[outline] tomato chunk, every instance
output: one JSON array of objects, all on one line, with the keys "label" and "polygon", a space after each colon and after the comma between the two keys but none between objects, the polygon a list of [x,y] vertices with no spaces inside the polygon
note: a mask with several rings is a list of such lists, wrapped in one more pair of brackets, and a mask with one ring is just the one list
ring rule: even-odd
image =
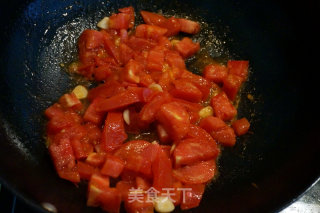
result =
[{"label": "tomato chunk", "polygon": [[249,61],[237,60],[229,60],[227,64],[228,69],[230,74],[238,76],[242,78],[242,81],[245,81],[247,79],[248,73]]},{"label": "tomato chunk", "polygon": [[157,119],[162,125],[169,134],[174,140],[178,140],[181,139],[188,133],[190,124],[189,116],[187,112],[184,107],[178,104],[178,103],[173,102],[171,103],[163,104],[160,108],[159,112],[157,114]]},{"label": "tomato chunk", "polygon": [[239,136],[243,135],[247,133],[250,127],[250,123],[249,122],[246,118],[241,118],[243,119],[240,119],[232,123],[232,126],[236,134]]},{"label": "tomato chunk", "polygon": [[181,79],[173,81],[174,87],[170,92],[173,96],[179,98],[189,101],[198,103],[199,102],[202,100],[202,93],[193,83],[186,79]]},{"label": "tomato chunk", "polygon": [[180,17],[179,21],[181,29],[181,31],[186,33],[193,34],[197,34],[200,30],[200,24],[194,21],[189,20],[181,18]]},{"label": "tomato chunk", "polygon": [[201,120],[199,126],[206,130],[213,138],[221,144],[225,146],[231,146],[235,145],[236,139],[236,137],[233,129],[225,124],[221,119],[216,117],[210,116],[207,117]]},{"label": "tomato chunk", "polygon": [[168,30],[164,28],[153,25],[141,24],[142,25],[138,25],[135,32],[136,37],[141,38],[156,40],[156,41],[158,40],[167,33]]},{"label": "tomato chunk", "polygon": [[203,73],[204,78],[205,78],[218,84],[223,83],[224,79],[227,77],[228,73],[228,69],[226,66],[218,64],[209,64],[204,68]]},{"label": "tomato chunk", "polygon": [[167,23],[167,19],[161,15],[154,13],[146,11],[142,11],[140,12],[143,19],[146,24],[151,25],[156,25],[160,27],[166,27]]},{"label": "tomato chunk", "polygon": [[162,149],[158,149],[157,157],[155,159],[152,165],[153,177],[153,185],[157,190],[162,191],[164,187],[165,188],[171,188],[173,184],[172,169],[171,161],[166,154]]},{"label": "tomato chunk", "polygon": [[215,96],[211,99],[211,106],[212,106],[214,110],[215,116],[225,121],[227,121],[233,119],[237,113],[237,111],[235,107],[232,104],[224,92],[221,93]]},{"label": "tomato chunk", "polygon": [[242,78],[236,75],[231,74],[227,74],[229,75],[224,79],[223,86],[222,90],[226,93],[230,100],[234,101],[242,84]]},{"label": "tomato chunk", "polygon": [[194,43],[190,38],[186,37],[185,36],[182,40],[175,44],[175,47],[178,52],[185,58],[191,57],[193,55],[200,50],[200,44],[198,43]]},{"label": "tomato chunk", "polygon": [[104,165],[101,170],[101,174],[102,174],[113,177],[113,178],[117,178],[121,173],[124,167],[124,162],[118,157],[111,155],[107,155],[106,160],[104,164]]},{"label": "tomato chunk", "polygon": [[204,160],[209,160],[214,158],[218,156],[219,150],[218,150],[216,142],[212,140],[210,141],[207,140],[202,138],[191,138],[180,141],[174,150],[173,155],[175,162],[174,162],[176,167],[180,167],[181,165],[185,165],[190,164]]},{"label": "tomato chunk", "polygon": [[88,180],[90,180],[91,176],[96,173],[98,173],[98,170],[94,167],[84,162],[80,161],[79,160],[77,164],[78,167],[78,171],[81,179]]},{"label": "tomato chunk", "polygon": [[105,123],[102,134],[101,141],[101,145],[103,149],[107,152],[110,152],[116,149],[121,146],[121,145],[127,138],[127,134],[125,133],[123,115],[121,112],[109,112],[105,121]]},{"label": "tomato chunk", "polygon": [[125,65],[123,72],[123,80],[132,83],[138,83],[140,82],[140,78],[138,74],[143,70],[143,67],[136,61],[132,59]]},{"label": "tomato chunk", "polygon": [[187,189],[192,189],[190,190],[186,190],[185,194],[185,198],[182,202],[180,206],[182,210],[185,210],[197,207],[198,206],[199,206],[203,194],[205,189],[205,184],[185,184],[183,187]]},{"label": "tomato chunk", "polygon": [[198,184],[205,183],[209,181],[214,177],[216,168],[215,160],[207,160],[209,161],[204,161],[178,168],[173,170],[173,176],[180,181],[184,183],[193,184]]}]

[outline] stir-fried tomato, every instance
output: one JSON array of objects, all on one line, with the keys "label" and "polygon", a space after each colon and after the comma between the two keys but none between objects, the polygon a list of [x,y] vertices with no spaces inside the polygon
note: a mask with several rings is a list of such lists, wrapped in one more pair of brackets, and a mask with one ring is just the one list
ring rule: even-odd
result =
[{"label": "stir-fried tomato", "polygon": [[237,120],[237,109],[234,102],[241,87],[248,77],[248,61],[229,60],[226,64],[211,63],[204,67],[203,76],[197,75],[187,70],[185,59],[195,55],[200,49],[200,43],[186,36],[180,40],[171,37],[180,33],[197,34],[200,30],[200,23],[183,18],[169,17],[141,10],[141,15],[145,23],[134,27],[134,8],[126,7],[99,22],[100,30],[86,29],[81,35],[78,42],[79,52],[79,61],[72,64],[70,69],[89,80],[97,81],[98,85],[88,91],[82,86],[72,92],[64,94],[55,104],[46,109],[45,114],[48,119],[47,128],[48,149],[59,177],[78,184],[81,180],[88,181],[87,206],[99,206],[107,212],[119,213],[122,201],[127,212],[132,213],[140,212],[151,213],[155,210],[161,212],[169,212],[179,205],[182,210],[198,207],[200,203],[206,184],[212,180],[216,173],[216,161],[220,151],[220,146],[233,146],[236,142],[236,137],[248,132],[251,123],[245,118]]}]

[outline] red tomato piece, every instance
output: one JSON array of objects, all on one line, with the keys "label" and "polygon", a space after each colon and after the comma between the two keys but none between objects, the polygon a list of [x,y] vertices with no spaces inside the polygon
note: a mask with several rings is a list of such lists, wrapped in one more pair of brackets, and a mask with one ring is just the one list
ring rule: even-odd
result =
[{"label": "red tomato piece", "polygon": [[236,75],[231,74],[227,74],[229,75],[224,79],[223,86],[222,90],[226,93],[230,100],[234,101],[242,84],[242,78]]},{"label": "red tomato piece", "polygon": [[243,119],[236,120],[236,121],[232,123],[232,126],[236,134],[236,135],[240,136],[246,134],[248,131],[250,127],[250,123],[249,122],[246,118],[241,118]]},{"label": "red tomato piece", "polygon": [[121,193],[118,189],[114,188],[108,188],[108,189],[104,191],[99,195],[98,199],[101,203],[101,208],[105,211],[111,213],[118,213],[120,212],[121,198]]},{"label": "red tomato piece", "polygon": [[173,185],[172,168],[171,161],[166,154],[162,149],[158,149],[158,151],[157,156],[152,164],[153,180],[153,187],[160,191],[161,191],[165,188],[171,188]]},{"label": "red tomato piece", "polygon": [[136,27],[135,36],[139,38],[151,39],[154,40],[158,41],[160,38],[166,34],[168,30],[164,28],[153,25],[141,24]]},{"label": "red tomato piece", "polygon": [[126,64],[122,73],[123,79],[123,80],[128,82],[130,83],[134,83],[138,84],[140,81],[139,72],[143,71],[143,67],[136,61],[132,59],[130,59],[130,61]]},{"label": "red tomato piece", "polygon": [[139,189],[143,189],[141,190],[147,191],[151,186],[151,185],[145,178],[137,176],[136,179],[136,187]]},{"label": "red tomato piece", "polygon": [[132,48],[134,50],[138,52],[140,52],[144,50],[149,50],[156,46],[156,43],[153,41],[142,38],[141,38],[134,36],[130,36],[129,40],[128,41],[128,46]]},{"label": "red tomato piece", "polygon": [[197,103],[201,101],[202,99],[202,93],[193,83],[186,79],[179,79],[174,81],[173,80],[174,87],[170,92],[174,97]]},{"label": "red tomato piece", "polygon": [[89,140],[90,143],[92,144],[96,144],[100,143],[101,133],[101,132],[100,128],[96,125],[92,123],[89,122],[84,125],[84,128],[85,126],[87,132],[87,136]]},{"label": "red tomato piece", "polygon": [[99,98],[108,98],[125,90],[124,88],[119,82],[114,80],[110,80],[105,83],[98,86],[94,88],[89,90],[88,95],[88,99],[91,103],[95,98],[101,97]]},{"label": "red tomato piece", "polygon": [[185,184],[183,187],[187,189],[191,189],[190,191],[188,190],[185,191],[185,198],[181,203],[180,208],[183,210],[185,210],[197,207],[200,203],[205,189],[205,184]]},{"label": "red tomato piece", "polygon": [[81,179],[88,180],[90,180],[91,176],[96,173],[98,173],[98,170],[94,167],[84,162],[80,161],[78,161],[77,164],[79,174]]},{"label": "red tomato piece", "polygon": [[106,113],[105,112],[101,112],[97,111],[97,108],[101,102],[105,100],[106,99],[102,98],[98,97],[99,98],[95,98],[91,104],[89,106],[85,112],[85,113],[83,117],[84,120],[87,121],[91,122],[95,124],[100,124],[103,120],[104,118]]},{"label": "red tomato piece", "polygon": [[[190,126],[190,130],[187,135],[186,137],[189,138],[199,138],[212,142],[216,143],[215,142],[211,135],[205,130],[199,126],[192,124]],[[217,145],[216,148],[218,148]]]},{"label": "red tomato piece", "polygon": [[101,145],[103,149],[107,152],[111,152],[120,147],[123,142],[127,139],[127,134],[125,133],[123,115],[121,112],[109,112],[106,119],[101,138]]},{"label": "red tomato piece", "polygon": [[204,68],[203,73],[204,78],[218,84],[223,83],[224,79],[227,77],[228,73],[228,69],[226,66],[218,64],[209,64]]},{"label": "red tomato piece", "polygon": [[140,95],[131,90],[127,90],[123,92],[115,95],[107,99],[99,99],[99,103],[97,105],[96,111],[101,112],[105,112],[122,108],[141,101],[140,99]]},{"label": "red tomato piece", "polygon": [[93,71],[95,80],[98,81],[106,80],[112,73],[112,71],[110,67],[110,65],[100,65],[102,66],[95,67]]},{"label": "red tomato piece", "polygon": [[156,114],[159,110],[162,105],[171,101],[172,99],[172,98],[169,93],[163,92],[164,93],[159,93],[155,95],[151,101],[144,105],[139,114],[140,120],[146,123],[150,123],[154,121],[156,118]]},{"label": "red tomato piece", "polygon": [[141,11],[140,13],[145,23],[149,25],[155,25],[160,27],[164,27],[165,28],[167,24],[167,19],[161,15],[154,13],[146,11]]},{"label": "red tomato piece", "polygon": [[118,29],[116,30],[125,29],[129,29],[130,22],[131,16],[129,14],[123,13],[117,13],[119,14],[114,14],[109,17],[109,28],[112,29]]},{"label": "red tomato piece", "polygon": [[186,70],[184,70],[181,74],[181,78],[190,80],[190,81],[200,89],[203,95],[203,98],[204,100],[207,99],[210,93],[210,90],[212,86],[212,84],[204,78],[198,75],[192,73]]},{"label": "red tomato piece", "polygon": [[172,17],[168,19],[165,27],[166,28],[168,29],[167,33],[165,35],[168,37],[173,36],[178,34],[181,29],[181,25],[179,19]]},{"label": "red tomato piece", "polygon": [[111,155],[107,155],[106,160],[100,172],[101,172],[101,174],[113,177],[113,178],[117,178],[121,173],[124,168],[124,164],[123,160],[118,157]]},{"label": "red tomato piece", "polygon": [[124,43],[120,43],[120,59],[122,63],[123,64],[129,63],[127,62],[134,57],[134,52],[129,46]]},{"label": "red tomato piece", "polygon": [[96,48],[103,47],[103,34],[100,32],[96,30],[92,30],[88,29],[84,31],[83,31],[79,39],[79,48],[80,54],[81,56],[81,51],[85,51],[85,49],[94,49]]},{"label": "red tomato piece", "polygon": [[72,109],[76,110],[80,110],[82,108],[82,104],[80,100],[78,99],[74,93],[69,93],[71,94],[64,94],[59,100],[59,102],[63,107]]},{"label": "red tomato piece", "polygon": [[237,111],[235,107],[232,104],[225,93],[223,92],[222,92],[217,95],[211,98],[211,105],[213,108],[215,116],[225,121],[228,121],[234,118],[237,113]]},{"label": "red tomato piece", "polygon": [[242,81],[245,81],[247,79],[248,73],[249,61],[239,60],[229,60],[227,64],[228,69],[230,74],[238,76],[242,78]]},{"label": "red tomato piece", "polygon": [[116,62],[120,64],[121,63],[120,56],[120,52],[118,47],[116,46],[114,41],[111,35],[106,31],[102,30],[101,32],[103,35],[104,39],[104,47],[109,55],[111,55],[116,61]]},{"label": "red tomato piece", "polygon": [[121,199],[124,201],[128,199],[128,195],[129,191],[131,188],[135,188],[135,185],[133,183],[121,180],[116,183],[116,187],[121,193]]},{"label": "red tomato piece", "polygon": [[152,72],[154,71],[158,71],[161,72],[163,68],[164,60],[164,50],[161,48],[155,48],[152,50],[150,50],[147,59],[147,69]]},{"label": "red tomato piece", "polygon": [[99,167],[102,166],[105,161],[106,155],[105,153],[100,153],[92,152],[94,153],[90,153],[86,159],[86,161],[85,162],[95,167]]},{"label": "red tomato piece", "polygon": [[200,30],[200,24],[194,21],[189,20],[181,18],[179,18],[179,21],[181,29],[179,29],[183,32],[190,34],[197,34]]},{"label": "red tomato piece", "polygon": [[87,205],[90,206],[98,206],[102,203],[101,202],[99,199],[99,197],[103,192],[108,190],[109,188],[110,183],[109,178],[98,174],[93,174],[90,179],[90,180],[88,184],[88,194]]},{"label": "red tomato piece", "polygon": [[200,44],[198,43],[194,43],[190,38],[186,37],[184,37],[181,41],[177,42],[174,47],[180,54],[182,56],[185,58],[186,58],[190,57],[196,53],[200,50]]},{"label": "red tomato piece", "polygon": [[225,124],[220,118],[210,116],[201,120],[199,126],[207,131],[213,138],[221,144],[225,146],[231,146],[235,145],[236,139],[236,137],[233,129]]},{"label": "red tomato piece", "polygon": [[149,146],[150,144],[149,142],[141,140],[133,140],[135,141],[130,141],[124,144],[118,149],[115,151],[114,155],[120,157],[125,163],[125,168],[132,171],[137,172],[141,172],[141,168],[144,168],[144,164],[148,163],[142,154],[145,148]]},{"label": "red tomato piece", "polygon": [[125,13],[130,15],[129,26],[129,28],[132,28],[134,25],[135,18],[134,13],[134,9],[131,5],[130,7],[127,7],[119,9],[119,10],[121,13]]},{"label": "red tomato piece", "polygon": [[158,111],[157,115],[157,119],[163,126],[170,136],[175,140],[179,140],[181,139],[188,133],[190,124],[189,115],[183,106],[175,102],[164,104],[160,107],[159,113]]},{"label": "red tomato piece", "polygon": [[174,67],[181,69],[185,69],[186,67],[185,62],[179,53],[175,51],[166,51],[165,56],[165,60],[167,64],[168,62],[169,66]]},{"label": "red tomato piece", "polygon": [[188,113],[189,114],[190,122],[191,123],[196,123],[200,119],[199,112],[203,107],[201,104],[195,103],[190,102],[185,100],[175,98],[174,101],[175,102],[179,103],[179,105],[183,106]]},{"label": "red tomato piece", "polygon": [[[128,200],[125,201],[125,209],[127,213],[153,213],[154,211],[153,202],[147,200],[147,196],[143,194],[141,195],[143,195],[140,200],[140,197],[139,200],[134,200],[131,202]],[[133,192],[131,193],[135,193],[137,192]]]},{"label": "red tomato piece", "polygon": [[69,139],[63,139],[62,141],[61,139],[59,144],[50,144],[49,149],[50,154],[57,172],[60,177],[62,178],[70,181],[76,183],[80,182],[80,176],[77,170],[76,164],[75,162],[75,158]]},{"label": "red tomato piece", "polygon": [[198,184],[205,183],[209,181],[213,178],[215,174],[216,166],[215,160],[207,160],[209,161],[204,161],[178,168],[173,170],[173,177],[184,183],[191,184]]},{"label": "red tomato piece", "polygon": [[83,145],[80,140],[76,139],[71,139],[71,145],[75,156],[77,160],[81,159],[85,159],[88,155],[89,154],[85,152]]},{"label": "red tomato piece", "polygon": [[77,113],[71,112],[66,111],[62,116],[58,116],[51,118],[47,124],[47,132],[50,134],[54,134],[58,133],[64,129],[68,128],[72,126],[81,122],[81,118],[80,117]]},{"label": "red tomato piece", "polygon": [[46,109],[45,112],[45,116],[49,119],[51,119],[55,117],[62,117],[64,114],[64,112],[60,104],[54,103],[56,104],[54,104]]},{"label": "red tomato piece", "polygon": [[175,162],[174,162],[176,167],[180,167],[180,166],[194,163],[205,160],[209,160],[215,158],[216,158],[219,153],[219,150],[215,141],[209,141],[204,138],[188,138],[190,139],[185,139],[179,142],[173,152],[173,155]]}]

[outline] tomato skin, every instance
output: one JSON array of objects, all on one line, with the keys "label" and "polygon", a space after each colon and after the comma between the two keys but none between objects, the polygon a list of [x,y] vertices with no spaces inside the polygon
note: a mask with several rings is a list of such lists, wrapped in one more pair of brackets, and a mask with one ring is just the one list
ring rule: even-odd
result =
[{"label": "tomato skin", "polygon": [[70,181],[76,183],[80,182],[80,176],[77,169],[75,161],[75,157],[70,143],[70,140],[66,138],[59,141],[59,144],[57,144],[53,143],[49,145],[49,151],[54,164],[56,170],[59,176],[63,179],[69,180]]},{"label": "tomato skin", "polygon": [[69,93],[71,94],[65,94],[59,99],[59,103],[60,103],[62,107],[67,108],[69,108],[75,110],[81,110],[82,106],[82,104],[80,100],[78,99],[74,93]]},{"label": "tomato skin", "polygon": [[204,78],[198,75],[192,73],[186,70],[183,70],[181,73],[181,78],[183,79],[187,79],[193,83],[196,86],[200,89],[203,95],[203,100],[206,100],[208,97],[210,93],[210,91],[212,84]]},{"label": "tomato skin", "polygon": [[164,28],[153,25],[141,24],[136,27],[136,29],[135,33],[136,37],[140,38],[151,39],[157,41],[163,36],[167,33],[168,30]]},{"label": "tomato skin", "polygon": [[47,133],[50,134],[56,134],[63,130],[81,122],[81,119],[79,115],[71,111],[65,111],[63,114],[63,115],[53,117],[52,120],[51,118],[47,124]]},{"label": "tomato skin", "polygon": [[150,51],[149,52],[147,59],[147,69],[152,72],[161,72],[163,68],[164,60],[164,50],[162,48],[158,48]]},{"label": "tomato skin", "polygon": [[186,184],[182,187],[186,188],[190,188],[192,190],[190,191],[186,191],[185,194],[185,199],[184,203],[182,200],[180,207],[183,210],[185,210],[197,207],[200,203],[205,189],[205,184]]},{"label": "tomato skin", "polygon": [[174,17],[172,17],[167,20],[166,28],[168,29],[168,30],[166,34],[164,34],[168,37],[176,35],[180,32],[181,28],[181,25],[179,19]]},{"label": "tomato skin", "polygon": [[121,193],[121,200],[124,201],[128,199],[128,197],[129,189],[133,188],[136,186],[132,183],[127,181],[121,180],[116,183],[116,187]]},{"label": "tomato skin", "polygon": [[140,13],[145,23],[149,25],[156,25],[161,27],[165,27],[167,23],[167,19],[161,15],[154,13],[146,11],[140,11]]},{"label": "tomato skin", "polygon": [[203,71],[203,75],[205,79],[212,81],[215,83],[219,84],[223,83],[224,79],[227,77],[228,73],[228,69],[226,66],[218,64],[210,64],[206,66]]},{"label": "tomato skin", "polygon": [[90,180],[91,176],[96,173],[98,173],[98,170],[94,167],[84,162],[80,161],[78,161],[77,164],[79,174],[81,179],[88,180]]},{"label": "tomato skin", "polygon": [[247,79],[248,73],[249,61],[239,60],[229,60],[227,64],[228,69],[230,74],[238,76],[242,78],[242,81],[245,81]]},{"label": "tomato skin", "polygon": [[175,160],[174,163],[177,168],[183,165],[190,165],[190,164],[205,160],[208,160],[216,158],[219,153],[219,151],[215,142],[216,141],[209,141],[203,138],[188,138],[190,139],[185,139],[179,142],[173,152],[173,156]]},{"label": "tomato skin", "polygon": [[190,57],[196,53],[200,50],[200,44],[198,43],[194,43],[190,38],[186,37],[185,36],[182,40],[175,44],[175,49],[179,52],[182,57],[186,58]]},{"label": "tomato skin", "polygon": [[160,191],[162,191],[164,187],[165,188],[171,188],[173,185],[172,168],[171,161],[166,154],[162,149],[158,149],[158,152],[156,157],[153,163],[152,162],[153,182],[153,187]]},{"label": "tomato skin", "polygon": [[200,31],[200,27],[199,23],[189,20],[181,18],[179,18],[179,21],[181,29],[179,29],[183,32],[190,34],[196,34]]},{"label": "tomato skin", "polygon": [[174,97],[186,100],[191,102],[195,102],[197,103],[201,101],[202,99],[202,93],[193,83],[186,79],[180,79],[173,81],[174,87],[170,92]]},{"label": "tomato skin", "polygon": [[90,153],[86,159],[86,161],[85,162],[95,167],[100,167],[104,164],[106,156],[106,154],[104,153],[99,153],[94,152]]},{"label": "tomato skin", "polygon": [[134,52],[129,46],[124,43],[121,43],[119,47],[120,47],[120,59],[122,64],[127,64],[129,60],[133,58],[134,56]]},{"label": "tomato skin", "polygon": [[208,116],[200,121],[199,126],[207,131],[216,141],[225,146],[234,146],[236,141],[236,137],[233,129],[225,124],[221,119],[216,117],[210,116]]},{"label": "tomato skin", "polygon": [[111,155],[107,155],[106,160],[100,172],[105,175],[110,176],[114,178],[117,178],[121,173],[124,168],[124,162],[118,157]]},{"label": "tomato skin", "polygon": [[168,63],[171,67],[175,67],[181,69],[185,69],[186,67],[185,63],[183,59],[178,52],[174,51],[166,51],[165,55],[165,59],[166,63]]},{"label": "tomato skin", "polygon": [[173,140],[179,140],[181,139],[188,133],[190,124],[189,115],[183,106],[179,105],[178,103],[172,102],[171,103],[163,104],[160,108],[159,112],[157,114],[157,119],[163,126]]},{"label": "tomato skin", "polygon": [[54,104],[46,109],[45,112],[45,116],[49,119],[51,119],[55,117],[60,117],[64,115],[64,112],[61,105],[57,103]]},{"label": "tomato skin", "polygon": [[101,124],[106,114],[105,112],[101,112],[97,111],[97,108],[99,105],[104,99],[99,97],[94,99],[85,112],[85,113],[83,117],[84,120],[87,121],[91,122],[95,124]]},{"label": "tomato skin", "polygon": [[232,123],[232,126],[236,134],[236,135],[240,136],[246,134],[248,131],[250,127],[250,125],[249,121],[245,118],[240,118],[242,119],[236,120],[236,121]]},{"label": "tomato skin", "polygon": [[128,46],[132,48],[134,50],[138,52],[140,52],[144,50],[149,50],[156,46],[156,42],[143,38],[142,38],[135,36],[131,36],[128,41]]},{"label": "tomato skin", "polygon": [[117,14],[113,14],[113,15],[109,17],[109,28],[112,29],[120,30],[121,29],[128,29],[129,27],[130,22],[130,18],[131,18],[129,14],[123,13],[119,13]]},{"label": "tomato skin", "polygon": [[197,123],[200,118],[199,113],[199,112],[203,107],[203,106],[197,103],[193,103],[185,100],[175,98],[174,101],[175,102],[179,103],[179,105],[183,106],[188,113],[189,115],[190,123],[194,124]]},{"label": "tomato skin", "polygon": [[210,160],[206,161],[203,161],[182,167],[173,170],[173,177],[174,177],[183,183],[192,184],[198,184],[205,183],[209,181],[214,177],[216,168],[215,160]]},{"label": "tomato skin", "polygon": [[227,74],[229,75],[224,79],[223,86],[223,91],[227,94],[228,98],[232,101],[234,101],[242,84],[242,78],[236,75],[231,74]]},{"label": "tomato skin", "polygon": [[129,90],[127,90],[123,92],[115,95],[107,99],[99,99],[99,102],[98,100],[96,111],[101,112],[105,112],[123,108],[130,105],[141,101],[140,98],[139,94],[135,93],[136,92]]},{"label": "tomato skin", "polygon": [[211,106],[213,107],[215,116],[225,121],[228,121],[232,119],[236,116],[237,112],[236,108],[234,107],[224,92],[223,92],[211,98]]},{"label": "tomato skin", "polygon": [[120,147],[123,142],[127,139],[127,135],[124,128],[124,123],[123,116],[121,112],[109,112],[105,121],[105,124],[102,132],[101,141],[101,145],[103,149],[107,152],[111,152]]},{"label": "tomato skin", "polygon": [[156,94],[155,95],[148,103],[144,105],[139,114],[140,120],[146,123],[150,123],[156,120],[156,114],[159,110],[162,105],[171,101],[172,99],[171,95],[168,93],[165,92]]},{"label": "tomato skin", "polygon": [[101,97],[99,98],[108,98],[125,90],[124,88],[119,82],[114,80],[110,80],[105,83],[98,86],[94,88],[89,90],[88,95],[88,99],[91,103],[95,98]]}]

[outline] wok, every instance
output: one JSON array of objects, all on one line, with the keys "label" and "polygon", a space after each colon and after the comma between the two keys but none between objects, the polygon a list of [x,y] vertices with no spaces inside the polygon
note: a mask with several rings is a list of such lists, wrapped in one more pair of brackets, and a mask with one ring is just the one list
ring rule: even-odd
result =
[{"label": "wok", "polygon": [[[95,0],[38,0],[32,1],[12,0],[1,6],[0,98],[0,181],[36,210],[44,213],[40,203],[48,202],[56,206],[59,212],[101,212],[98,208],[85,207],[86,188],[82,184],[78,187],[58,177],[53,167],[45,145],[44,135],[45,129],[44,109],[53,103],[64,93],[77,84],[70,78],[61,65],[76,59],[76,42],[79,35],[84,29],[95,26],[98,20],[124,6],[133,5],[137,11],[143,9],[171,15],[188,16],[196,20],[206,22],[200,35],[194,37],[207,48],[211,56],[223,61],[227,58],[250,60],[250,78],[243,91],[239,109],[239,117],[247,116],[252,123],[251,134],[241,137],[234,148],[225,148],[219,162],[219,178],[207,188],[200,207],[186,212],[271,212],[278,211],[304,192],[320,176],[319,155],[319,111],[316,104],[317,94],[317,54],[318,36],[316,32],[317,20],[316,12],[319,8],[319,2],[307,0],[303,2],[286,4],[277,1],[189,0],[182,1],[168,0],[137,0],[129,1]],[[198,72],[192,59],[188,62],[193,72]],[[253,103],[245,97],[250,93],[255,97]]]}]

